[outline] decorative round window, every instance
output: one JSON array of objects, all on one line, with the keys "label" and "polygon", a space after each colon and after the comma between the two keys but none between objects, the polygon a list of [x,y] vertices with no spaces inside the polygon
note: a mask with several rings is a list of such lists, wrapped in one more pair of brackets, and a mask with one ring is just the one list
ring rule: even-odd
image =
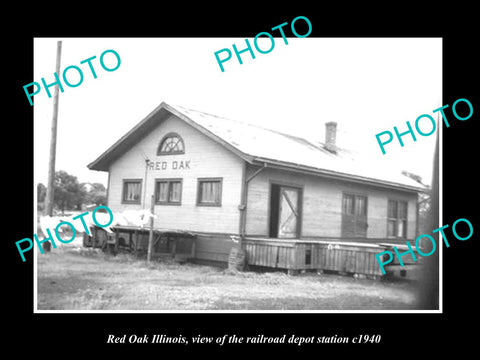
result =
[{"label": "decorative round window", "polygon": [[183,139],[176,133],[170,133],[165,135],[160,144],[157,151],[157,155],[183,154],[185,150]]}]

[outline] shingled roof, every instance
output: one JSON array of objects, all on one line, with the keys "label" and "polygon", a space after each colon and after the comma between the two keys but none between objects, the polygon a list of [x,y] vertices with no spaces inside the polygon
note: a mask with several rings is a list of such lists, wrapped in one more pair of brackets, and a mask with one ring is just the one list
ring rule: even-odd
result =
[{"label": "shingled roof", "polygon": [[335,178],[339,178],[414,191],[421,191],[426,187],[399,172],[389,171],[373,162],[345,149],[337,148],[337,152],[332,152],[326,149],[323,143],[310,141],[306,139],[286,134],[273,130],[185,108],[181,106],[172,106],[162,102],[157,108],[88,166],[92,170],[108,171],[110,164],[133,146],[172,114],[176,116],[251,164],[281,168],[293,171],[321,175]]}]

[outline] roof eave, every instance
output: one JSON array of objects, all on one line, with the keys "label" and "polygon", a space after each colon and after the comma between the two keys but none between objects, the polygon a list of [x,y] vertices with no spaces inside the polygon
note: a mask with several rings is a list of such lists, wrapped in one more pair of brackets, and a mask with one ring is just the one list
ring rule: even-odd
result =
[{"label": "roof eave", "polygon": [[[125,134],[105,151],[95,160],[86,166],[91,170],[108,171],[111,163],[113,161],[117,158],[118,152],[123,152],[129,149],[133,144],[133,140],[145,134],[151,126],[152,127],[155,117],[159,115],[162,109],[166,109],[167,104],[164,101],[151,112],[141,121]],[[152,125],[146,126],[150,124]]]},{"label": "roof eave", "polygon": [[244,153],[208,130],[204,128],[171,106],[164,102],[163,102],[150,113],[139,123],[119,139],[95,160],[86,166],[91,170],[104,171],[109,171],[110,164],[124,152],[133,146],[138,139],[145,135],[149,129],[156,127],[158,124],[154,122],[159,116],[160,112],[163,110],[179,118],[209,138],[218,143],[233,153],[249,163],[253,162],[253,156]]},{"label": "roof eave", "polygon": [[314,175],[318,175],[329,178],[345,180],[366,184],[367,183],[392,189],[399,189],[414,192],[422,192],[428,189],[420,186],[418,187],[372,178],[356,175],[337,172],[328,170],[305,166],[305,165],[289,163],[271,159],[256,157],[253,161],[254,164],[267,164],[271,167]]}]

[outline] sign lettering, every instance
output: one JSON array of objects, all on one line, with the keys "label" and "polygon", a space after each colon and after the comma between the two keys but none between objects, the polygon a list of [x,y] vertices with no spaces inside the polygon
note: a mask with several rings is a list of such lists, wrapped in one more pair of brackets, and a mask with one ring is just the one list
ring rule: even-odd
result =
[{"label": "sign lettering", "polygon": [[170,170],[168,169],[177,170],[190,169],[190,160],[186,161],[183,160],[179,161],[173,161],[169,162],[165,161],[155,161],[157,162],[149,161],[146,167],[150,170]]}]

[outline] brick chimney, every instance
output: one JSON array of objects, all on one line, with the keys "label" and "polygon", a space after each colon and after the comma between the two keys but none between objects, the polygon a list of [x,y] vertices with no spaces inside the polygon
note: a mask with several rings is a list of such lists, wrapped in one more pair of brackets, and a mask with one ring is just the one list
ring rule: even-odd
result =
[{"label": "brick chimney", "polygon": [[336,153],[337,148],[336,147],[336,137],[337,123],[332,121],[333,122],[329,122],[325,123],[326,128],[325,137],[325,149],[333,153]]}]

